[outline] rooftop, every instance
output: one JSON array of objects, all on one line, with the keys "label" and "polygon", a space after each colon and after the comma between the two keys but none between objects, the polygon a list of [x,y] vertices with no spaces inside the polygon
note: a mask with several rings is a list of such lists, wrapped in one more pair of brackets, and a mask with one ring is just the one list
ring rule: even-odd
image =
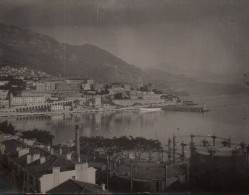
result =
[{"label": "rooftop", "polygon": [[105,190],[102,189],[101,186],[95,185],[97,184],[92,184],[79,181],[70,179],[68,180],[56,187],[47,192],[47,193],[54,194],[87,194],[111,194],[109,191]]},{"label": "rooftop", "polygon": [[7,154],[16,153],[17,146],[18,147],[23,147],[26,145],[20,141],[16,139],[9,139],[11,140],[6,140],[2,142],[5,146],[5,153]]},{"label": "rooftop", "polygon": [[73,170],[75,169],[75,165],[72,161],[64,159],[65,158],[58,157],[54,155],[50,155],[45,157],[45,162],[41,164],[40,165],[40,160],[37,160],[29,164],[28,171],[29,172],[36,177],[39,178],[46,174],[51,174],[53,169],[53,167],[60,167],[60,171],[66,171]]}]

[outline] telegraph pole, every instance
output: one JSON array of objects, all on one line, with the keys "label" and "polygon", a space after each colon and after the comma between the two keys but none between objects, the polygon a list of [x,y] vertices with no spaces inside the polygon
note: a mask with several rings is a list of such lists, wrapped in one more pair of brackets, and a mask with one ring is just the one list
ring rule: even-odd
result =
[{"label": "telegraph pole", "polygon": [[170,164],[171,162],[171,140],[169,137],[168,142],[168,160]]},{"label": "telegraph pole", "polygon": [[81,161],[80,158],[80,150],[79,135],[79,126],[77,125],[75,125],[75,141],[76,155],[76,159],[79,163]]},{"label": "telegraph pole", "polygon": [[130,160],[130,188],[131,194],[133,191],[133,169],[132,160]]},{"label": "telegraph pole", "polygon": [[191,146],[193,146],[194,142],[193,140],[195,136],[192,134],[190,135],[191,139]]},{"label": "telegraph pole", "polygon": [[188,191],[190,188],[190,160],[188,157],[186,163],[187,167],[186,180],[186,185],[187,183],[186,187]]},{"label": "telegraph pole", "polygon": [[185,150],[184,149],[186,148],[183,148],[187,145],[185,144],[184,144],[183,140],[181,144],[182,148],[182,159],[184,162],[185,156]]},{"label": "telegraph pole", "polygon": [[215,141],[216,137],[215,134],[212,136],[211,136],[213,140],[213,146],[215,146]]},{"label": "telegraph pole", "polygon": [[165,164],[165,191],[164,189],[165,193],[167,189],[167,167],[168,169],[167,164]]},{"label": "telegraph pole", "polygon": [[109,156],[107,154],[107,188],[109,191],[109,181],[110,167],[109,160]]},{"label": "telegraph pole", "polygon": [[190,145],[190,156],[192,157],[194,150],[194,139],[195,135],[191,134],[190,136],[191,140]]},{"label": "telegraph pole", "polygon": [[175,154],[176,148],[175,147],[176,145],[175,140],[175,136],[173,134],[173,164],[175,164]]}]

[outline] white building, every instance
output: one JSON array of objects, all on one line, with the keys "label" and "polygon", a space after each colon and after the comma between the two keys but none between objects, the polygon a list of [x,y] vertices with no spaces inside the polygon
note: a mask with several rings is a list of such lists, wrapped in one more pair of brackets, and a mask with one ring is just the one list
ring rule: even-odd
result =
[{"label": "white building", "polygon": [[0,108],[8,108],[9,106],[9,100],[0,100]]},{"label": "white building", "polygon": [[29,96],[26,96],[22,97],[11,97],[10,100],[10,105],[13,106],[23,106],[37,104],[45,103],[46,101],[46,97],[44,96],[35,96],[33,97]]},{"label": "white building", "polygon": [[7,90],[0,90],[0,100],[8,99],[7,98],[7,96],[9,91]]},{"label": "white building", "polygon": [[51,109],[49,110],[53,111],[57,111],[62,110],[64,109],[63,105],[51,105]]},{"label": "white building", "polygon": [[76,164],[74,170],[65,171],[61,171],[60,168],[61,167],[53,167],[53,170],[51,174],[46,174],[39,178],[40,184],[40,192],[43,193],[44,193],[55,187],[69,179],[75,179],[79,181],[95,184],[96,181],[95,176],[96,169],[92,167],[88,167],[88,163],[84,163],[82,164]]}]

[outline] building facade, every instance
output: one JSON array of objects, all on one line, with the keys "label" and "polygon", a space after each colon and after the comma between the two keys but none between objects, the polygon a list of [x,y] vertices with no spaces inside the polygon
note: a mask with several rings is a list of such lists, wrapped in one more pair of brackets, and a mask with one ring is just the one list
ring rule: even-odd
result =
[{"label": "building facade", "polygon": [[24,106],[28,105],[37,104],[45,103],[46,101],[46,97],[44,96],[25,96],[21,97],[11,97],[10,100],[10,105],[13,106]]}]

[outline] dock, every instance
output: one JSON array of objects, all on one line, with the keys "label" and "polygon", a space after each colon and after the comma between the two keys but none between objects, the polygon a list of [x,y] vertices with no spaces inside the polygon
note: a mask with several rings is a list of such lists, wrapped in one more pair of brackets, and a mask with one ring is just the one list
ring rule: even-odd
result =
[{"label": "dock", "polygon": [[162,109],[162,110],[167,111],[171,111],[186,112],[197,112],[202,113],[210,111],[202,107],[185,106],[179,105],[170,105],[168,106],[164,106]]}]

